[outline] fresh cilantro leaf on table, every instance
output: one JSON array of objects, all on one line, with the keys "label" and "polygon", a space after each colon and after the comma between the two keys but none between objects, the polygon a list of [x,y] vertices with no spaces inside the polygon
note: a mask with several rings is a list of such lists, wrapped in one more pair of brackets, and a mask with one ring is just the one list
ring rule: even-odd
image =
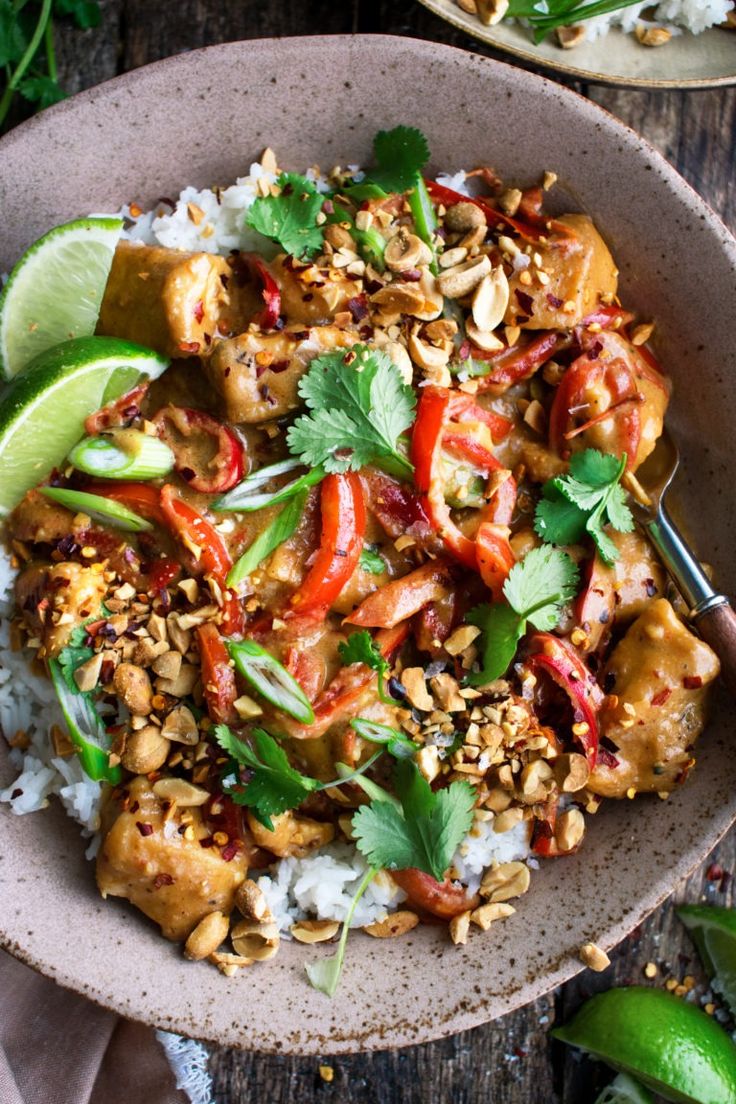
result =
[{"label": "fresh cilantro leaf on table", "polygon": [[603,528],[607,523],[620,532],[632,532],[634,522],[620,481],[626,469],[627,458],[625,453],[621,458],[592,449],[571,456],[569,473],[550,480],[543,488],[543,497],[538,504],[535,516],[535,531],[548,544],[574,544],[587,534],[591,536],[604,560],[610,564],[618,558],[618,550]]},{"label": "fresh cilantro leaf on table", "polygon": [[54,0],[54,9],[57,14],[71,16],[79,28],[86,29],[97,27],[101,20],[101,12],[98,0]]},{"label": "fresh cilantro leaf on table", "polygon": [[401,435],[413,423],[416,400],[412,388],[404,383],[397,367],[385,353],[359,344],[348,350],[336,350],[314,359],[299,384],[299,393],[311,412],[297,418],[287,432],[287,443],[292,453],[310,467],[323,466],[327,472],[336,473],[359,469],[378,460],[405,475],[412,471],[411,465],[398,446]]},{"label": "fresh cilantro leaf on table", "polygon": [[376,801],[359,809],[353,818],[352,829],[358,848],[373,867],[392,869],[418,868],[441,882],[458,846],[471,828],[476,790],[466,782],[454,782],[448,787],[434,793],[413,762],[407,759],[398,762],[395,768],[395,786],[401,805],[401,813],[388,801]]},{"label": "fresh cilantro leaf on table", "polygon": [[386,565],[380,554],[376,551],[376,547],[365,543],[359,558],[359,567],[363,570],[375,575],[383,574],[386,570]]},{"label": "fresh cilantro leaf on table", "polygon": [[528,621],[541,631],[550,631],[558,622],[562,606],[575,596],[579,580],[578,567],[567,554],[559,549],[544,546],[530,550],[524,559],[513,567],[504,585],[504,593],[509,605],[499,603],[478,605],[466,617],[466,621],[481,628],[481,670],[467,675],[466,682],[472,686],[482,686],[503,675],[513,660],[519,641],[525,632]]},{"label": "fresh cilantro leaf on table", "polygon": [[66,98],[66,94],[55,80],[43,74],[39,74],[25,79],[18,86],[18,90],[25,99],[32,103],[36,104],[39,110],[46,108]]},{"label": "fresh cilantro leaf on table", "polygon": [[374,138],[373,150],[376,167],[369,174],[370,180],[388,192],[403,192],[415,186],[417,177],[421,175],[423,169],[429,159],[430,153],[426,137],[415,127],[399,126],[389,131],[379,131]]},{"label": "fresh cilantro leaf on table", "polygon": [[271,817],[297,807],[319,786],[317,780],[303,775],[291,766],[283,749],[274,738],[260,728],[254,729],[252,735],[254,748],[237,737],[225,724],[215,726],[215,736],[220,747],[229,754],[238,766],[246,767],[253,771],[253,777],[246,784],[244,789],[228,786],[226,791],[235,803],[252,808],[256,818],[268,831],[274,831]]},{"label": "fresh cilantro leaf on table", "polygon": [[246,224],[279,244],[285,252],[300,259],[313,254],[321,249],[323,244],[323,228],[316,222],[324,200],[312,182],[302,176],[292,173],[281,173],[276,182],[281,191],[281,195],[258,197],[253,203],[246,214]]}]

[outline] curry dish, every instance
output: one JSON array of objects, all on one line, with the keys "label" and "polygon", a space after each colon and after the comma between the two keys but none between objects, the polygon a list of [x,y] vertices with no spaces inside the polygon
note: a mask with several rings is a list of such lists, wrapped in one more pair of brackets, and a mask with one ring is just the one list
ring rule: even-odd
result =
[{"label": "curry dish", "polygon": [[[107,789],[96,878],[102,896],[126,897],[192,958],[208,958],[227,974],[277,953],[281,934],[257,879],[284,859],[308,856],[334,841],[353,841],[370,877],[394,881],[393,910],[366,928],[373,937],[399,936],[423,920],[443,919],[455,944],[509,916],[539,859],[572,855],[604,798],[666,797],[689,773],[718,659],[684,622],[685,611],[649,544],[634,528],[626,497],[642,493],[635,474],[662,432],[671,385],[647,344],[652,328],[618,300],[616,261],[588,215],[544,213],[554,174],[527,188],[506,187],[487,167],[468,174],[471,195],[407,172],[390,173],[385,150],[373,175],[335,170],[318,191],[310,177],[279,173],[272,152],[248,224],[262,235],[264,252],[189,252],[122,239],[115,253],[96,332],[146,346],[172,361],[164,374],[91,415],[69,461],[23,498],[8,520],[7,535],[18,563],[15,630],[66,693],[79,694],[104,722],[97,737],[80,725],[54,735],[58,754],[77,754]],[[476,880],[459,877],[454,856],[479,831],[523,840],[524,858],[492,858]],[[311,916],[292,925],[293,937],[309,944],[334,938],[340,918]]]}]

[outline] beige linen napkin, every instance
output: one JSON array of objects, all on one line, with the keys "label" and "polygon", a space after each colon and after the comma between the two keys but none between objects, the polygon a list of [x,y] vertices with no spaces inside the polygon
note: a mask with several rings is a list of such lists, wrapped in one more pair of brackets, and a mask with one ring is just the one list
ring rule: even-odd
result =
[{"label": "beige linen napkin", "polygon": [[152,1029],[126,1020],[56,985],[0,951],[0,1104],[188,1104],[188,1096],[178,1089],[164,1051]]}]

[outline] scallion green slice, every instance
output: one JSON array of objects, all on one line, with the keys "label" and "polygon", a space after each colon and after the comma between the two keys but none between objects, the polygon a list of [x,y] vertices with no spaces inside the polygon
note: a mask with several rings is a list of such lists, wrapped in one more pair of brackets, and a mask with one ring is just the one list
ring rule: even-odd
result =
[{"label": "scallion green slice", "polygon": [[290,673],[267,651],[252,640],[234,641],[226,641],[228,650],[237,670],[250,685],[276,708],[303,724],[312,724],[315,718],[313,709],[303,690]]},{"label": "scallion green slice", "polygon": [[86,694],[72,691],[66,681],[60,665],[56,659],[49,659],[48,664],[50,678],[60,704],[68,729],[70,738],[77,749],[82,766],[86,774],[94,781],[118,782],[121,776],[120,767],[110,767],[107,747],[108,739],[103,723],[92,702]]},{"label": "scallion green slice", "polygon": [[324,477],[325,473],[322,467],[317,467],[293,480],[275,492],[262,492],[262,487],[271,479],[303,466],[300,460],[290,459],[267,466],[248,476],[230,491],[211,502],[212,510],[223,512],[235,511],[242,512],[252,512],[284,502],[321,481]]},{"label": "scallion green slice", "polygon": [[94,520],[107,524],[128,532],[139,532],[151,530],[153,527],[151,523],[123,505],[113,500],[101,496],[66,488],[46,487],[38,487],[41,494],[73,511],[84,513]]},{"label": "scallion green slice", "polygon": [[74,446],[68,457],[70,463],[77,469],[93,476],[113,479],[144,480],[165,476],[174,468],[175,459],[172,451],[163,441],[136,430],[127,429],[112,435],[87,437]]},{"label": "scallion green slice", "polygon": [[228,587],[235,588],[245,578],[258,568],[263,561],[294,533],[303,513],[307,495],[307,491],[303,491],[293,498],[255,539],[229,571],[226,582]]},{"label": "scallion green slice", "polygon": [[355,718],[350,723],[351,727],[363,738],[371,742],[384,745],[390,754],[398,759],[411,758],[416,754],[418,747],[406,736],[392,727],[364,718]]}]

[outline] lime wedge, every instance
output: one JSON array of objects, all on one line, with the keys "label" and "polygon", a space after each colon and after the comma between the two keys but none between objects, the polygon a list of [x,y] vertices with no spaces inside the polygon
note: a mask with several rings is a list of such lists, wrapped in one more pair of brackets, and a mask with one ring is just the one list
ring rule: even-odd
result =
[{"label": "lime wedge", "polygon": [[119,218],[87,218],[67,223],[53,229],[32,245],[15,266],[0,296],[0,378],[10,379],[23,369],[34,357],[62,341],[93,334],[113,257],[123,224]]},{"label": "lime wedge", "polygon": [[91,413],[130,390],[143,378],[156,378],[167,368],[168,361],[148,349],[115,338],[101,337],[84,337],[60,344],[37,357],[5,389],[0,398],[0,517],[12,509],[26,491],[40,482],[54,466],[61,464],[72,447],[84,433],[84,420]]},{"label": "lime wedge", "polygon": [[698,949],[702,961],[713,982],[713,988],[722,995],[732,1014],[736,1017],[736,909],[706,905],[689,905],[678,908],[677,913],[688,929]]},{"label": "lime wedge", "polygon": [[652,1104],[652,1098],[648,1090],[626,1074],[621,1072],[611,1084],[604,1088],[594,1104]]},{"label": "lime wedge", "polygon": [[632,987],[608,990],[591,998],[568,1024],[551,1032],[554,1037],[591,1053],[617,1070],[629,1074],[666,1099],[681,1104],[725,1104],[736,1101],[736,1046],[724,1029],[698,1007],[659,989]]}]

